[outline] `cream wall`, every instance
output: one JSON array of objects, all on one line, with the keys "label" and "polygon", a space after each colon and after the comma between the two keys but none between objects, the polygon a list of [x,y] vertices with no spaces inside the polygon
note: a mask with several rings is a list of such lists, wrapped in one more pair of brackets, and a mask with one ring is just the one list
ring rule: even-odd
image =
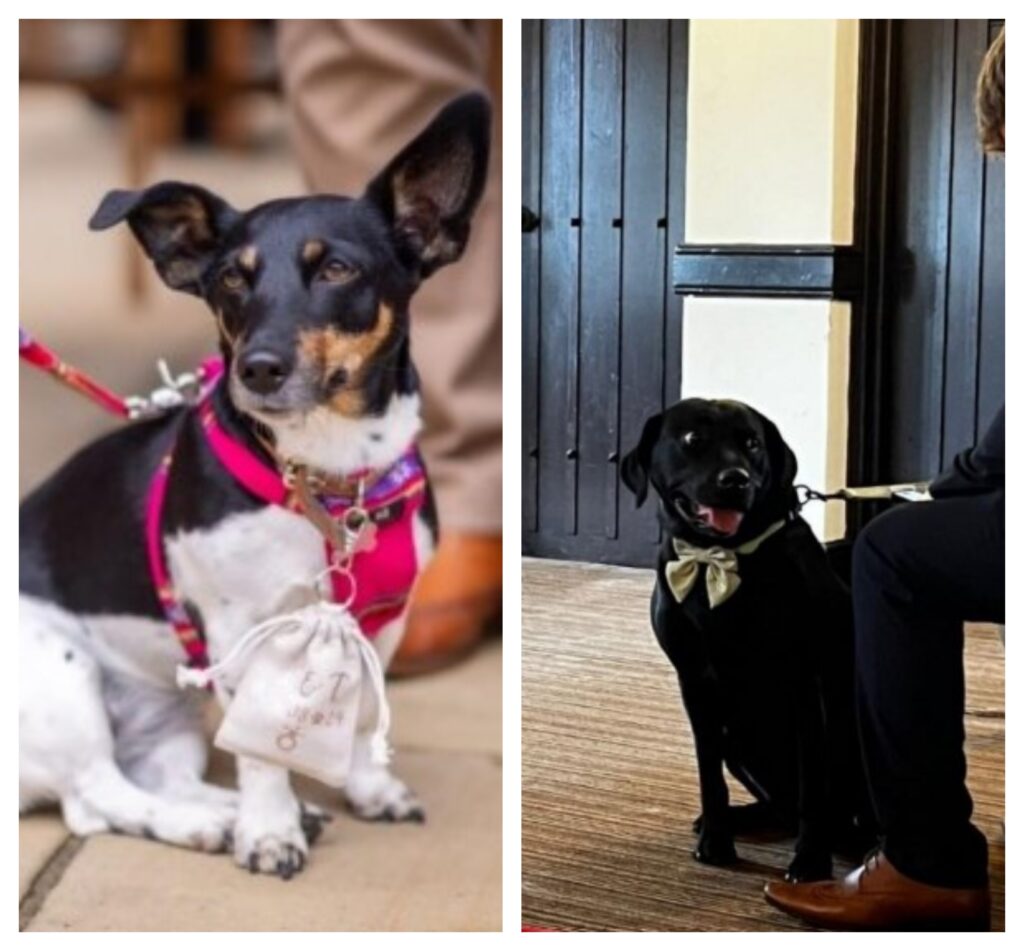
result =
[{"label": "cream wall", "polygon": [[[693,243],[732,243],[811,244],[848,243],[852,238],[853,187],[857,73],[857,22],[836,20],[772,21],[731,20],[691,22],[687,154],[686,242]],[[688,298],[684,300],[682,395],[729,396],[748,401],[775,419],[800,460],[800,480],[829,489],[843,484],[846,461],[849,306],[826,301]],[[805,513],[821,538],[841,537],[844,530],[842,506],[811,506]]]}]

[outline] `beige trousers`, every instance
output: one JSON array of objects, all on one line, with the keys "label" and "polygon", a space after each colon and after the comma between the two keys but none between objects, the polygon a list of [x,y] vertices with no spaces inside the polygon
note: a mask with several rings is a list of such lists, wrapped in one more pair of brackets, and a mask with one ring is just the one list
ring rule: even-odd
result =
[{"label": "beige trousers", "polygon": [[[278,22],[278,54],[291,121],[292,139],[308,182],[314,190],[354,195],[458,93],[484,87],[489,61],[490,24],[477,21],[302,20]],[[442,532],[499,533],[501,524],[501,105],[495,103],[495,128],[488,184],[472,225],[471,238],[463,258],[427,280],[411,302],[412,352],[423,384],[425,427],[422,446],[437,496]]]}]

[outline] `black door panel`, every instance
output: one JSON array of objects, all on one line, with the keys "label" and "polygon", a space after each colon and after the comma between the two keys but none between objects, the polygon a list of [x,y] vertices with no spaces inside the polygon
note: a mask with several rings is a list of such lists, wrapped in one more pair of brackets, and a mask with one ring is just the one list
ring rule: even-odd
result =
[{"label": "black door panel", "polygon": [[618,461],[636,439],[646,417],[678,398],[681,360],[681,306],[671,292],[670,255],[683,230],[687,27],[686,21],[564,21],[524,21],[523,32],[523,231],[523,523],[525,554],[628,564],[650,565],[659,534],[651,502],[638,512],[618,479]]},{"label": "black door panel", "polygon": [[890,306],[887,402],[892,414],[883,476],[894,481],[927,478],[937,473],[958,451],[974,443],[1003,401],[1004,255],[1004,160],[983,155],[977,140],[973,98],[980,63],[999,24],[985,20],[923,21],[900,21],[898,31],[892,243],[904,261]]}]

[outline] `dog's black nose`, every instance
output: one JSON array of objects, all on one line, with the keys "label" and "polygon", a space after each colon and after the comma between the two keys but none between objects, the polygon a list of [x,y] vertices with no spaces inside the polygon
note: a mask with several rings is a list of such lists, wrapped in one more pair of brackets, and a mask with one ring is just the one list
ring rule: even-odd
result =
[{"label": "dog's black nose", "polygon": [[268,395],[279,390],[290,372],[290,367],[287,359],[270,350],[257,350],[240,355],[238,371],[240,378],[246,387],[253,392],[262,395]]},{"label": "dog's black nose", "polygon": [[750,483],[750,475],[746,470],[736,467],[721,470],[717,477],[717,483],[720,488],[727,489],[744,489],[748,487]]}]

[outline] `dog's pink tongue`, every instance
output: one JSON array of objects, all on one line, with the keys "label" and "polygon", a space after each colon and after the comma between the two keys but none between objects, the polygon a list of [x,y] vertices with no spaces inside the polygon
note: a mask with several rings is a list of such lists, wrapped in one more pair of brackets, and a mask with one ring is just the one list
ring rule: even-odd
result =
[{"label": "dog's pink tongue", "polygon": [[701,505],[697,504],[697,512],[710,528],[722,534],[731,535],[737,531],[744,517],[744,513],[739,511]]}]

